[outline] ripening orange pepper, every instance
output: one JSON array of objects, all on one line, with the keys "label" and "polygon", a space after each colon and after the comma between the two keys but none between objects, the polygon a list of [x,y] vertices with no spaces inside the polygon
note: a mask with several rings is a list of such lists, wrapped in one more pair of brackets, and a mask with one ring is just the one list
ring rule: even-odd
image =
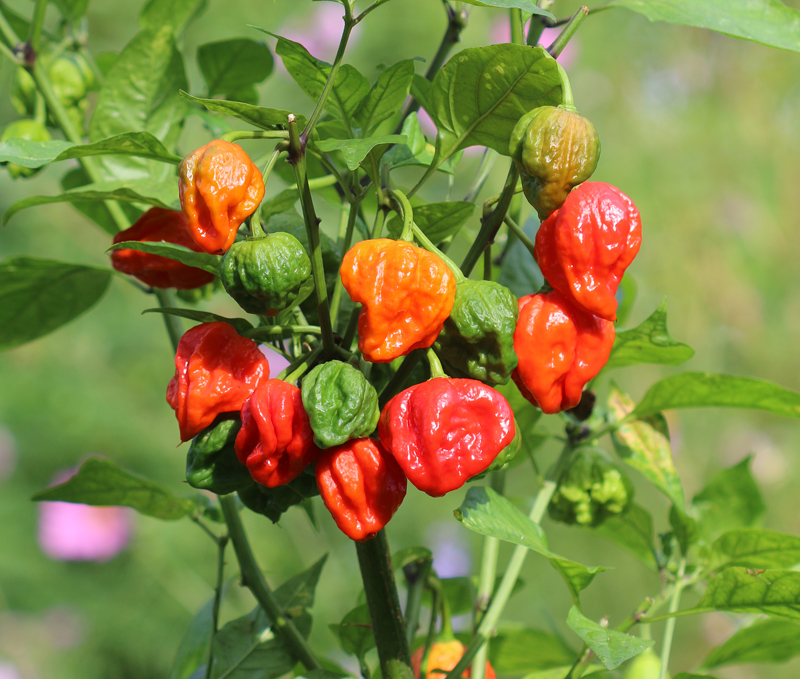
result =
[{"label": "ripening orange pepper", "polygon": [[602,182],[586,182],[571,191],[562,206],[543,222],[536,236],[535,257],[542,273],[551,286],[591,313],[611,321],[616,320],[617,303],[615,295],[623,274],[638,253],[641,242],[641,221],[639,213],[632,201],[616,187]]},{"label": "ripening orange pepper", "polygon": [[265,189],[261,173],[241,147],[236,144],[217,139],[191,153],[179,165],[179,192],[181,205],[193,237],[206,253],[219,254],[226,252],[233,243],[240,224],[257,209],[264,195]]},{"label": "ripening orange pepper", "polygon": [[587,313],[558,291],[525,296],[519,300],[520,314],[514,335],[514,348],[520,362],[512,375],[523,396],[545,413],[552,414],[578,406],[585,384],[596,376],[608,360],[614,342],[615,330],[612,322]]},{"label": "ripening orange pepper", "polygon": [[[450,641],[441,641],[433,643],[430,648],[425,679],[442,679],[446,675],[433,670],[440,670],[448,672],[455,668],[466,649],[460,641],[454,639]],[[413,652],[411,660],[415,679],[419,679],[424,649],[424,645]],[[496,673],[488,660],[485,669],[485,679],[496,679]],[[471,676],[471,669],[467,668],[461,676],[467,678]]]},{"label": "ripening orange pepper", "polygon": [[376,239],[359,242],[345,255],[340,270],[343,285],[354,302],[363,304],[358,323],[359,348],[365,359],[377,363],[389,362],[418,348],[429,348],[441,331],[455,301],[456,279],[445,263],[437,256],[406,241],[387,239]]}]

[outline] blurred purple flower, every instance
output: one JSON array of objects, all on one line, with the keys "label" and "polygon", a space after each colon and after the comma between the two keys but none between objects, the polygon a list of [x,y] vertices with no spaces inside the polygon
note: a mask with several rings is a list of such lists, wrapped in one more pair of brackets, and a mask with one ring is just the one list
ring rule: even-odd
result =
[{"label": "blurred purple flower", "polygon": [[[332,61],[338,47],[344,25],[343,20],[343,8],[338,3],[320,3],[313,9],[303,11],[300,21],[302,28],[297,29],[291,28],[291,23],[283,29],[281,35],[288,39],[301,44],[315,57],[323,60]],[[352,46],[357,40],[360,30],[360,25],[352,32],[348,41],[348,46]]]},{"label": "blurred purple flower", "polygon": [[[104,562],[111,559],[124,550],[130,541],[133,527],[133,511],[124,507],[98,507],[81,504],[61,502],[42,502],[39,506],[38,541],[42,550],[49,558],[59,561],[87,561]],[[53,484],[62,483],[75,474],[74,470],[60,472],[53,480]]]},{"label": "blurred purple flower", "polygon": [[439,521],[432,524],[425,533],[425,542],[433,552],[433,567],[439,577],[446,578],[466,576],[470,574],[472,561],[468,544],[462,535],[463,531],[458,524],[454,525],[450,522],[443,522]]},{"label": "blurred purple flower", "polygon": [[0,679],[21,679],[21,676],[18,672],[15,666],[11,662],[0,661]]},{"label": "blurred purple flower", "polygon": [[15,439],[9,430],[4,427],[0,426],[0,482],[10,477],[13,473],[16,467],[17,457],[17,448]]},{"label": "blurred purple flower", "polygon": [[[491,26],[489,38],[491,43],[496,44],[503,43],[507,43],[511,41],[510,25],[508,19],[497,19]],[[579,52],[577,38],[573,37],[561,53],[558,59],[559,63],[566,69],[575,62]],[[545,28],[540,38],[539,42],[539,46],[548,47],[560,33],[560,28]],[[525,32],[527,35],[528,25],[526,24]]]},{"label": "blurred purple flower", "polygon": [[273,379],[277,377],[281,372],[290,365],[290,361],[267,344],[260,344],[259,349],[261,352],[268,360],[270,368],[270,378]]}]

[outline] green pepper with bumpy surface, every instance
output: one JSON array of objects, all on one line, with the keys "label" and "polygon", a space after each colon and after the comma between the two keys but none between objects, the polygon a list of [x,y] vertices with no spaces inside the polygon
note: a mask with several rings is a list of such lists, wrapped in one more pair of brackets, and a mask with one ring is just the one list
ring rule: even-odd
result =
[{"label": "green pepper with bumpy surface", "polygon": [[527,199],[543,220],[562,205],[573,188],[591,177],[598,163],[600,152],[600,143],[594,126],[588,119],[581,117],[572,106],[544,106],[533,110],[520,119],[512,132],[509,149],[521,173],[523,190]]},{"label": "green pepper with bumpy surface", "polygon": [[186,473],[187,482],[194,488],[210,491],[221,495],[244,489],[253,484],[253,480],[246,466],[238,461],[234,448],[235,439],[242,424],[238,419],[234,420],[227,419],[215,422],[195,437],[187,454]]},{"label": "green pepper with bumpy surface", "polygon": [[306,500],[319,495],[313,463],[299,476],[287,484],[273,488],[269,488],[256,483],[238,491],[238,495],[244,505],[253,512],[266,516],[274,523],[278,522],[281,516],[291,507],[302,503]]},{"label": "green pepper with bumpy surface", "polygon": [[518,362],[513,343],[513,337],[519,313],[517,298],[506,287],[491,281],[464,280],[457,284],[454,304],[449,317],[433,346],[447,373],[455,377],[476,379],[493,386],[507,383]]},{"label": "green pepper with bumpy surface", "polygon": [[228,294],[247,312],[260,315],[273,316],[292,305],[301,293],[301,289],[311,281],[311,262],[303,247],[295,237],[287,233],[273,233],[263,237],[250,238],[234,244],[225,255],[220,265],[220,278]]},{"label": "green pepper with bumpy surface", "polygon": [[608,458],[604,450],[594,447],[582,447],[575,451],[568,467],[558,479],[558,487],[549,506],[549,514],[552,519],[569,524],[578,524],[586,526],[597,526],[609,517],[622,514],[631,502],[635,491],[630,481]]},{"label": "green pepper with bumpy surface", "polygon": [[308,373],[302,384],[302,401],[314,434],[314,441],[321,449],[344,444],[351,439],[369,436],[376,428],[380,414],[377,392],[361,372],[350,364],[335,360],[321,364]]},{"label": "green pepper with bumpy surface", "polygon": [[[0,142],[12,139],[21,139],[39,142],[48,141],[52,138],[46,128],[40,123],[35,120],[19,120],[10,124],[5,128],[0,136]],[[28,178],[38,173],[44,167],[34,168],[25,167],[14,163],[0,163],[7,166],[8,173],[13,179],[22,178]]]}]

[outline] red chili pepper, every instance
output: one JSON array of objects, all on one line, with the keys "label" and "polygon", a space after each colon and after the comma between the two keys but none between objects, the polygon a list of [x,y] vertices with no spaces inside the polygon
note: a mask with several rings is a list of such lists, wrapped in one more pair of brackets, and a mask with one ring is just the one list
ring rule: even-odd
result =
[{"label": "red chili pepper", "polygon": [[384,450],[380,443],[372,439],[351,439],[343,445],[330,448],[324,451],[315,466],[317,484],[324,503],[342,532],[355,541],[363,541],[373,538],[390,520],[404,499],[408,481],[394,458]]},{"label": "red chili pepper", "polygon": [[[215,274],[164,257],[130,249],[112,250],[111,257],[112,266],[115,270],[131,275],[148,285],[157,288],[174,288],[184,290],[199,288],[215,280]],[[146,212],[129,228],[116,234],[113,240],[114,244],[128,241],[173,243],[184,246],[195,252],[203,252],[202,248],[193,239],[182,212],[155,207]]]},{"label": "red chili pepper", "polygon": [[488,468],[497,456],[514,439],[515,429],[513,413],[506,399],[499,392],[476,380],[437,377],[406,389],[388,402],[381,414],[378,427],[381,443],[394,456],[411,484],[435,498],[462,486],[467,480]]},{"label": "red chili pepper", "polygon": [[614,342],[615,332],[613,323],[585,312],[557,290],[546,293],[525,296],[519,300],[520,315],[514,335],[514,348],[520,362],[512,375],[523,396],[545,413],[555,413],[578,406],[585,384],[596,376],[608,360]]},{"label": "red chili pepper", "polygon": [[602,182],[586,182],[572,190],[561,208],[549,216],[542,224],[536,236],[535,257],[544,276],[552,287],[570,298],[591,313],[611,321],[616,320],[617,303],[615,295],[622,276],[637,254],[641,243],[641,221],[639,213],[632,201],[616,187]]},{"label": "red chili pepper", "polygon": [[319,456],[320,450],[313,442],[314,435],[302,403],[301,390],[297,387],[278,379],[270,379],[259,386],[245,403],[242,409],[242,427],[235,441],[235,448],[238,459],[245,464],[256,482],[264,486],[272,488],[286,484],[299,476],[307,466]]},{"label": "red chili pepper", "polygon": [[167,401],[176,412],[182,441],[187,441],[211,424],[217,415],[227,412],[238,412],[245,401],[259,384],[269,378],[270,369],[267,359],[252,340],[239,336],[231,325],[224,322],[212,322],[198,325],[186,332],[180,340],[175,359],[176,371],[167,388]]}]

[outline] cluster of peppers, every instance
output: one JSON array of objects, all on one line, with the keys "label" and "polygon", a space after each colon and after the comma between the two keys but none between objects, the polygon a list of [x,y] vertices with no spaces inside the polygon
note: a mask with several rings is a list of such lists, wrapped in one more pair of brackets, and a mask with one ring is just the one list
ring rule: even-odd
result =
[{"label": "cluster of peppers", "polygon": [[[183,441],[193,440],[187,460],[187,478],[193,486],[225,494],[236,490],[245,505],[276,520],[288,506],[319,493],[340,529],[354,540],[369,540],[390,520],[404,498],[408,481],[430,496],[439,497],[511,459],[520,446],[511,405],[495,388],[512,378],[525,398],[548,414],[576,408],[586,385],[606,364],[614,342],[618,284],[641,246],[640,215],[629,198],[610,184],[587,181],[598,163],[599,145],[594,127],[569,105],[538,108],[520,119],[510,141],[510,154],[519,167],[524,193],[542,219],[533,254],[547,282],[544,289],[518,299],[506,288],[492,281],[471,281],[414,226],[409,205],[398,202],[406,225],[400,239],[378,238],[359,242],[345,254],[339,272],[344,289],[360,308],[357,346],[364,361],[386,364],[417,349],[428,349],[432,378],[401,391],[380,409],[377,391],[358,368],[357,355],[349,362],[330,360],[271,378],[269,362],[256,343],[225,322],[202,323],[185,333],[178,346],[175,371],[166,399],[175,411]],[[264,195],[263,177],[245,152],[236,144],[217,139],[186,157],[179,167],[182,213],[153,208],[114,241],[166,241],[221,257],[220,279],[227,292],[248,312],[269,317],[292,307],[312,283],[311,262],[301,243],[289,233],[264,234],[254,217],[248,238],[236,240],[240,224],[257,209]],[[623,511],[632,494],[628,481],[594,450],[579,450],[573,465],[566,470],[550,514],[567,522],[595,524],[605,516]],[[191,289],[207,285],[214,275],[162,257],[120,249],[112,255],[114,266],[152,286]]]}]

